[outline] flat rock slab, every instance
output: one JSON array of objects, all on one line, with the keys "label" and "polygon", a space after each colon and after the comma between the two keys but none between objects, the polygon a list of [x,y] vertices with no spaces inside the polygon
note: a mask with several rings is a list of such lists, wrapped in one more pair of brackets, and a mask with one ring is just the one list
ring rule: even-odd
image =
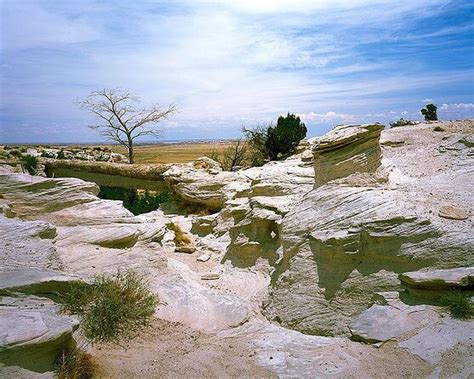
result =
[{"label": "flat rock slab", "polygon": [[9,366],[17,366],[37,372],[44,372],[52,370],[55,360],[63,347],[72,342],[72,333],[78,326],[78,320],[72,317],[60,315],[57,307],[51,300],[34,297],[18,298],[3,297],[0,304],[0,363]]},{"label": "flat rock slab", "polygon": [[466,287],[474,285],[474,267],[470,267],[466,268],[460,268],[441,270],[421,271],[409,272],[401,274],[399,277],[402,283],[410,287],[425,289],[444,289]]},{"label": "flat rock slab", "polygon": [[[439,322],[423,329],[421,332],[406,340],[399,343],[399,346],[405,349],[427,361],[433,364],[439,363],[445,353],[452,349],[461,345],[465,345],[472,354],[472,345],[474,338],[474,321],[465,321],[455,320],[447,316]],[[466,365],[470,363],[466,356]],[[472,363],[472,355],[470,359]]]},{"label": "flat rock slab", "polygon": [[174,322],[178,322],[196,329],[207,331],[217,331],[235,327],[242,324],[249,319],[250,311],[250,304],[245,300],[238,296],[231,294],[224,294],[218,291],[207,288],[196,282],[176,278],[163,280],[163,282],[155,289],[164,305],[157,308],[156,316]]},{"label": "flat rock slab", "polygon": [[376,304],[360,314],[350,325],[350,330],[354,340],[376,343],[400,338],[404,335],[438,319],[438,314],[427,306],[402,306],[399,308],[391,306],[384,306]]},{"label": "flat rock slab", "polygon": [[40,294],[60,292],[66,290],[71,283],[77,283],[82,282],[80,277],[72,275],[68,275],[58,271],[36,268],[18,267],[20,268],[0,268],[0,293],[13,292],[18,292],[32,294]]},{"label": "flat rock slab", "polygon": [[469,218],[469,214],[467,210],[458,207],[452,206],[442,206],[439,210],[438,216],[448,219],[459,220],[464,220]]},{"label": "flat rock slab", "polygon": [[201,280],[218,280],[220,277],[220,275],[216,273],[207,273],[209,274],[205,274],[201,275]]}]

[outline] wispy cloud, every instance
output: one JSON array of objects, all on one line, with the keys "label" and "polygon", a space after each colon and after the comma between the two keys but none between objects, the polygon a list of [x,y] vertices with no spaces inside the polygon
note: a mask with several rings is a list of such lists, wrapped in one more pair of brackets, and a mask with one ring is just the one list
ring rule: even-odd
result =
[{"label": "wispy cloud", "polygon": [[[82,136],[84,140],[97,138],[84,127],[88,117],[73,106],[73,100],[98,87],[124,87],[138,93],[145,102],[176,103],[181,112],[164,126],[167,138],[237,136],[242,124],[265,122],[289,111],[301,114],[310,127],[311,134],[320,134],[336,123],[363,120],[389,120],[405,113],[410,115],[419,114],[420,99],[429,96],[444,104],[472,103],[473,50],[469,43],[472,21],[464,15],[474,8],[468,1],[427,0],[394,2],[390,0],[329,0],[193,1],[121,2],[84,0],[68,2],[23,0],[18,2],[3,2],[1,6],[1,110],[2,140],[20,139],[30,135],[29,130],[62,125],[61,132],[49,134],[52,139]],[[465,108],[451,108],[453,117]],[[12,125],[27,125],[13,133]]]}]

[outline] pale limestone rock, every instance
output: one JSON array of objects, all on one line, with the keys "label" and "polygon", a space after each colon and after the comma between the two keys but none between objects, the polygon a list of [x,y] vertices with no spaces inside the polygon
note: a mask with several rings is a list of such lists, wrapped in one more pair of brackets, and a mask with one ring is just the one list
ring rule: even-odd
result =
[{"label": "pale limestone rock", "polygon": [[[329,134],[321,139],[325,142],[318,153],[318,145],[315,146],[316,184],[328,181],[324,170],[325,158],[333,162],[339,155],[348,174],[359,169],[353,165],[359,162],[363,170],[376,170],[367,174],[375,176],[380,169],[386,172],[387,181],[374,181],[363,186],[347,179],[355,175],[350,175],[317,187],[303,196],[279,222],[279,238],[283,251],[272,278],[270,301],[265,304],[264,313],[269,319],[303,332],[323,334],[347,334],[347,326],[362,312],[370,306],[374,292],[400,290],[399,274],[424,268],[439,269],[472,266],[474,262],[474,239],[472,220],[456,223],[437,217],[438,204],[449,199],[470,209],[473,197],[466,188],[474,188],[473,176],[466,170],[473,162],[466,149],[442,155],[436,153],[442,137],[433,133],[428,126],[420,125],[415,128],[397,128],[382,132],[385,140],[403,139],[405,144],[396,148],[383,148],[381,157],[376,153],[354,162],[351,155],[377,152],[379,127],[372,133],[362,128],[354,128],[354,136],[348,136],[350,128],[344,128],[343,138]],[[472,127],[472,121],[447,130],[455,141]],[[323,178],[319,178],[318,163],[322,169]],[[370,146],[361,150],[364,139]],[[331,153],[331,146],[339,148]],[[325,157],[325,146],[329,153]]]},{"label": "pale limestone rock", "polygon": [[251,307],[249,302],[232,293],[226,294],[214,289],[208,288],[199,282],[200,277],[183,265],[176,261],[170,260],[170,270],[167,275],[157,277],[154,283],[154,288],[160,299],[161,304],[158,308],[156,313],[158,317],[168,320],[180,322],[193,328],[208,331],[218,331],[237,326],[243,324],[250,316]]},{"label": "pale limestone rock", "polygon": [[316,175],[316,185],[320,186],[332,180],[344,177],[357,172],[374,172],[380,165],[380,159],[381,151],[379,143],[380,134],[384,127],[381,123],[371,125],[342,125],[338,126],[319,139],[315,145],[313,150]]},{"label": "pale limestone rock", "polygon": [[439,216],[444,218],[456,220],[464,220],[469,218],[469,212],[464,209],[455,206],[449,205],[447,206],[442,206],[439,210]]},{"label": "pale limestone rock", "polygon": [[474,267],[469,267],[465,268],[458,268],[442,270],[417,271],[413,272],[407,272],[399,275],[399,277],[402,283],[412,288],[429,289],[444,289],[474,286]]},{"label": "pale limestone rock", "polygon": [[407,350],[432,364],[436,364],[440,362],[444,355],[449,351],[456,350],[461,346],[467,347],[463,360],[464,364],[470,367],[470,375],[474,374],[474,366],[472,360],[472,341],[474,338],[474,321],[465,321],[455,320],[449,317],[445,317],[438,322],[428,326],[415,335],[399,343],[399,346]]},{"label": "pale limestone rock", "polygon": [[0,303],[0,361],[6,365],[20,366],[25,369],[40,372],[52,371],[55,360],[63,347],[72,342],[72,333],[78,326],[78,321],[74,318],[68,316],[60,315],[58,309],[53,302],[47,299],[28,297],[30,298],[19,298],[3,297]]},{"label": "pale limestone rock", "polygon": [[197,257],[197,261],[203,262],[207,262],[210,258],[210,255],[208,254],[203,254]]},{"label": "pale limestone rock", "polygon": [[434,322],[438,320],[438,314],[429,307],[424,305],[414,306],[407,306],[400,302],[397,306],[391,305],[380,305],[376,304],[360,314],[350,325],[350,330],[354,340],[372,343],[383,342],[394,339],[400,338],[404,335]]},{"label": "pale limestone rock", "polygon": [[67,275],[59,271],[55,271],[43,268],[25,267],[4,267],[0,269],[0,294],[5,293],[18,292],[28,294],[55,294],[59,292],[67,290],[71,284],[81,283],[83,280],[81,277],[73,275]]}]

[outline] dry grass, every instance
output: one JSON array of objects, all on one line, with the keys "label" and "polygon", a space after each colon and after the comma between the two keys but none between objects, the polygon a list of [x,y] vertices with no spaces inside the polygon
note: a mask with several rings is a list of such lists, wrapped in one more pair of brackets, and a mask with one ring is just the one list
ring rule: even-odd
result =
[{"label": "dry grass", "polygon": [[56,362],[55,373],[55,377],[59,379],[86,379],[93,378],[97,371],[97,366],[90,354],[79,348],[74,348],[72,349],[66,349],[61,352]]},{"label": "dry grass", "polygon": [[[217,142],[213,143],[209,142],[197,143],[162,144],[158,145],[139,145],[135,147],[135,162],[142,164],[175,163],[182,163],[189,162],[203,156],[208,155],[210,150],[215,149],[220,153],[232,143],[230,142]],[[120,153],[126,155],[126,148],[119,146],[110,146],[114,152]]]},{"label": "dry grass", "polygon": [[174,240],[176,246],[187,246],[192,244],[192,240],[190,238],[181,228],[178,224],[174,223],[169,223],[169,228],[174,231],[175,235]]}]

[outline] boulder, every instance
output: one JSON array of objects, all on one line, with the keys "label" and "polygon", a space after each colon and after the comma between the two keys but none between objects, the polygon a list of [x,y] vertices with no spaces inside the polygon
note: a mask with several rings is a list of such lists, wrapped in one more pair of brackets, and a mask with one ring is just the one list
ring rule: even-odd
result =
[{"label": "boulder", "polygon": [[447,219],[460,220],[464,220],[469,218],[469,212],[466,210],[455,206],[449,205],[447,206],[443,206],[440,208],[438,213],[440,217],[446,218]]},{"label": "boulder", "polygon": [[443,290],[453,288],[458,288],[474,286],[474,267],[469,267],[465,268],[459,268],[440,270],[428,270],[402,273],[399,277],[402,283],[409,287],[414,288],[436,290]]}]

